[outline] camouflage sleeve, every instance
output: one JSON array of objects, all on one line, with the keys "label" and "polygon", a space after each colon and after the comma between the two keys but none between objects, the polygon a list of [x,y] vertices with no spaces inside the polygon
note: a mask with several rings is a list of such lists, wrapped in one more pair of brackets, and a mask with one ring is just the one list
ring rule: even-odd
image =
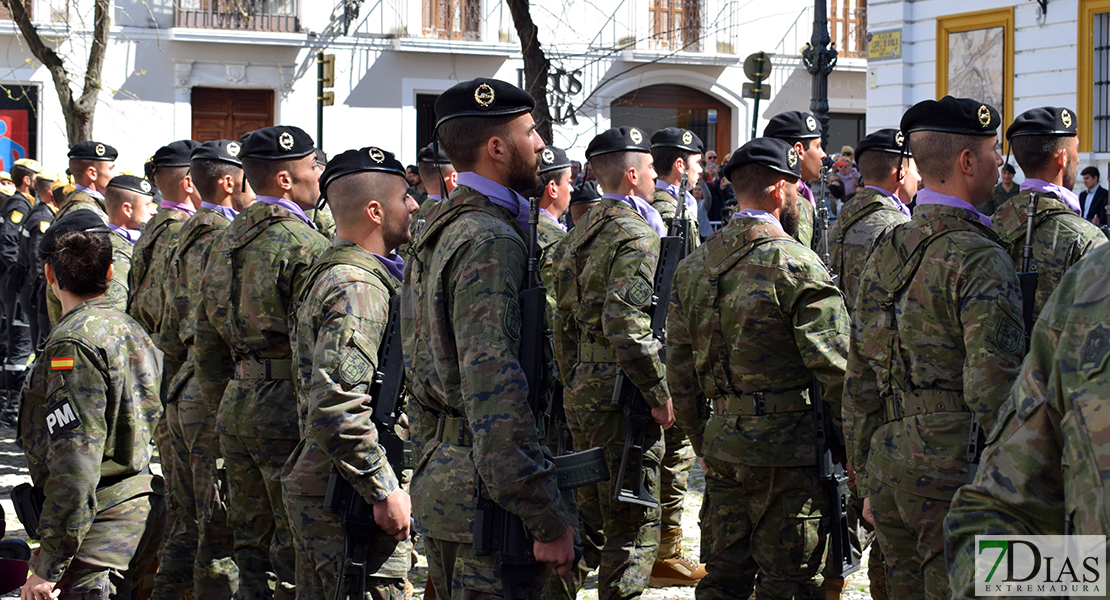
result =
[{"label": "camouflage sleeve", "polygon": [[616,248],[609,272],[609,282],[602,311],[602,329],[622,370],[640,390],[649,406],[656,408],[664,405],[670,398],[666,382],[664,365],[659,356],[660,342],[653,337],[649,312],[653,289],[653,281],[659,253],[659,238],[653,235],[632,238]]},{"label": "camouflage sleeve", "polygon": [[476,468],[491,497],[507,510],[520,517],[535,539],[545,541],[556,539],[573,523],[573,516],[567,512],[559,495],[554,466],[542,453],[534,416],[527,402],[527,382],[518,361],[517,350],[520,341],[521,311],[518,299],[524,276],[525,252],[520,240],[499,236],[479,240],[464,247],[452,260],[450,291],[451,322],[455,331],[455,349],[460,370],[461,396],[474,438],[472,453]]},{"label": "camouflage sleeve", "polygon": [[807,276],[794,281],[782,280],[787,285],[779,290],[780,296],[788,300],[783,304],[789,307],[795,340],[806,368],[817,377],[823,387],[822,394],[836,421],[840,420],[842,413],[842,398],[848,347],[849,326],[842,295],[822,267],[809,262],[812,272]]},{"label": "camouflage sleeve", "polygon": [[384,290],[361,282],[349,281],[338,282],[326,277],[316,287],[325,296],[319,301],[313,301],[314,291],[300,311],[298,328],[320,318],[312,348],[312,374],[304,417],[315,440],[353,487],[370,503],[381,502],[398,488],[399,482],[388,462],[384,449],[379,445],[377,431],[371,418],[374,399],[367,395],[374,374],[387,319],[389,296]]},{"label": "camouflage sleeve", "polygon": [[171,256],[165,266],[165,277],[162,283],[162,296],[164,303],[159,321],[162,325],[156,334],[152,336],[158,347],[164,351],[181,343],[180,339],[181,321],[189,315],[188,291],[181,286],[179,280],[180,274],[179,270],[184,268],[183,264],[177,265],[176,256]]},{"label": "camouflage sleeve", "polygon": [[876,319],[882,313],[877,299],[882,297],[882,290],[875,290],[869,293],[863,292],[872,285],[870,265],[865,272],[851,317],[851,328],[843,391],[843,428],[848,459],[856,474],[857,488],[862,496],[866,496],[869,488],[867,466],[872,436],[884,422],[883,407],[879,397],[879,385],[876,373],[869,363],[869,357],[865,354],[863,338],[866,322]]},{"label": "camouflage sleeve", "polygon": [[[573,257],[568,257],[565,243],[558,243],[553,254],[552,274],[547,284],[552,289],[555,302],[552,312],[548,314],[548,322],[552,332],[553,349],[557,372],[563,383],[573,372],[578,363],[578,343],[574,307],[578,299],[572,292],[575,285],[574,280],[577,274],[572,270],[575,265]],[[569,265],[571,269],[565,268]]]},{"label": "camouflage sleeve", "polygon": [[229,303],[231,267],[229,257],[222,251],[227,238],[221,234],[209,248],[203,276],[199,285],[189,291],[194,330],[193,350],[195,363],[195,372],[203,400],[211,414],[217,413],[225,388],[233,376],[234,362],[231,350],[218,328],[222,323],[226,323]]},{"label": "camouflage sleeve", "polygon": [[674,411],[677,425],[687,434],[696,453],[700,456],[705,424],[699,406],[703,397],[697,378],[696,366],[686,314],[684,314],[680,292],[690,283],[685,281],[685,277],[676,276],[675,285],[671,295],[666,324],[666,342],[667,352],[666,375],[670,394],[674,404]]},{"label": "camouflage sleeve", "polygon": [[106,295],[113,301],[113,307],[122,312],[126,312],[129,292],[128,283],[131,263],[129,243],[114,233],[109,235],[113,248],[112,277],[108,284],[108,289]]},{"label": "camouflage sleeve", "polygon": [[47,408],[43,413],[47,421],[31,425],[47,432],[49,443],[44,463],[48,466],[49,475],[41,484],[45,499],[40,519],[40,550],[34,568],[36,574],[49,581],[59,581],[76,554],[97,513],[96,489],[100,478],[107,434],[105,411],[109,391],[106,376],[107,366],[100,361],[96,350],[70,341],[64,341],[47,347],[44,358],[50,366],[47,384]]}]

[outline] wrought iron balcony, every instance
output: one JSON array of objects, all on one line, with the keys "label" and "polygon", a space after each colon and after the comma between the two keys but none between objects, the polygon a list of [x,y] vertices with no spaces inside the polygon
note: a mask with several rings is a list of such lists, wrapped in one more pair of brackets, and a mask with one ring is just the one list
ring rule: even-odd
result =
[{"label": "wrought iron balcony", "polygon": [[175,26],[180,27],[276,32],[299,32],[298,5],[297,0],[179,0],[175,14]]}]

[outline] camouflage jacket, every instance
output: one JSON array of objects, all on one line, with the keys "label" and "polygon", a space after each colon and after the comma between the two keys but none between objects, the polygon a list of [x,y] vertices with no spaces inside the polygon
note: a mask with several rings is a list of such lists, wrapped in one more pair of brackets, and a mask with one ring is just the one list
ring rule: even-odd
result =
[{"label": "camouflage jacket", "polygon": [[[41,546],[34,572],[50,582],[59,580],[77,552],[97,513],[143,493],[162,493],[161,479],[148,474],[138,475],[150,464],[152,432],[163,410],[158,396],[161,374],[161,354],[138,323],[115,308],[113,301],[103,296],[84,301],[62,317],[51,332],[43,353],[36,359],[20,402],[19,437],[34,485],[46,495],[39,526]],[[122,481],[97,489],[106,478],[117,478]]]},{"label": "camouflage jacket", "polygon": [[946,554],[953,583],[953,597],[972,597],[977,535],[1064,535],[1066,517],[1071,518],[1071,535],[1110,535],[1110,483],[1106,476],[1110,452],[1110,422],[1105,417],[1110,381],[1106,372],[1110,350],[1110,274],[1106,269],[1110,256],[1110,244],[1092,251],[1065,274],[1035,323],[1030,350],[1018,378],[999,412],[998,423],[991,433],[975,480],[957,493],[945,523]]},{"label": "camouflage jacket", "polygon": [[851,340],[845,384],[845,430],[850,458],[863,496],[873,494],[879,482],[925,497],[948,501],[959,486],[968,482],[969,466],[966,455],[974,412],[983,430],[989,432],[1021,362],[1024,342],[1020,293],[1015,272],[996,235],[967,210],[935,204],[918,205],[911,220],[888,229],[879,238],[861,276],[860,291],[852,317]]},{"label": "camouflage jacket", "polygon": [[538,236],[539,251],[541,256],[540,260],[541,278],[546,289],[547,301],[547,317],[549,325],[556,316],[556,304],[553,286],[551,284],[554,273],[553,259],[551,255],[551,249],[556,243],[564,238],[568,234],[555,222],[541,214],[539,219]]},{"label": "camouflage jacket", "polygon": [[619,199],[604,198],[551,250],[554,274],[552,279],[557,305],[556,318],[551,322],[558,370],[565,382],[564,402],[566,406],[581,410],[621,410],[611,399],[618,374],[622,370],[641,391],[648,404],[654,408],[662,406],[670,399],[662,360],[659,354],[662,340],[654,339],[648,311],[652,302],[654,279],[660,248],[660,238],[634,209]]},{"label": "camouflage jacket", "polygon": [[[528,383],[520,367],[521,321],[519,294],[525,287],[526,244],[524,235],[510,213],[467,185],[456,188],[413,246],[414,257],[406,268],[402,296],[402,335],[410,395],[409,412],[417,461],[411,486],[414,515],[421,531],[434,538],[471,544],[476,472],[486,493],[508,511],[520,517],[531,534],[542,542],[556,539],[575,523],[575,515],[566,508],[557,486],[555,469],[541,448],[536,421],[527,403]],[[451,424],[451,435],[436,434]]]},{"label": "camouflage jacket", "polygon": [[[1106,243],[1107,239],[1100,229],[1068,209],[1063,201],[1048,193],[1041,193],[1039,197],[1033,232],[1031,269],[1038,273],[1037,289],[1035,295],[1033,313],[1034,322],[1048,298],[1057,286],[1066,271],[1083,256],[1097,246]],[[1027,210],[1030,193],[1027,191],[1008,199],[999,206],[992,217],[992,228],[1003,239],[1003,246],[1008,252],[1017,270],[1022,270],[1028,218]]]},{"label": "camouflage jacket", "polygon": [[800,190],[797,196],[797,205],[799,217],[797,230],[793,237],[804,246],[812,249],[815,245],[815,237],[816,233],[815,228],[816,212],[813,204],[806,198],[802,194]]},{"label": "camouflage jacket", "polygon": [[232,376],[224,391],[217,413],[218,431],[239,436],[299,440],[290,335],[295,313],[294,303],[300,292],[310,265],[328,246],[326,238],[285,208],[257,201],[240,213],[212,246],[202,282],[207,323],[203,326],[217,333],[220,340],[202,334],[200,321],[194,334],[195,369],[199,377],[210,365],[214,371],[202,374],[202,390],[209,389],[206,383],[217,384],[228,372],[228,365],[212,365],[214,361],[226,360],[230,351]]},{"label": "camouflage jacket", "polygon": [[[110,237],[113,249],[113,275],[108,287],[107,295],[113,302],[113,306],[122,312],[126,312],[128,293],[128,278],[130,267],[132,245],[120,235],[112,234]],[[78,190],[68,194],[65,202],[55,215],[54,220],[57,221],[70,211],[79,210],[91,210],[107,224],[108,218],[102,202],[82,191]],[[51,324],[57,323],[61,316],[61,306],[52,289],[48,286],[46,290],[47,296],[48,314]]]},{"label": "camouflage jacket", "polygon": [[[816,466],[816,421],[808,391],[814,374],[824,387],[823,395],[835,422],[839,422],[849,326],[841,295],[815,254],[784,233],[778,223],[742,218],[732,220],[679,265],[667,317],[667,378],[674,403],[676,421],[689,436],[697,454],[723,461],[755,466]],[[758,417],[753,410],[731,411],[707,419],[701,403],[704,396],[714,406],[739,398],[753,399],[754,392],[762,392],[778,408]]]},{"label": "camouflage jacket", "polygon": [[830,261],[829,268],[832,274],[837,277],[836,282],[844,294],[844,304],[849,311],[853,310],[859,289],[860,276],[870,254],[875,241],[880,234],[892,226],[910,220],[899,209],[891,204],[896,201],[873,189],[861,188],[842,208],[835,225],[830,228]]},{"label": "camouflage jacket", "polygon": [[[662,189],[656,188],[653,195],[652,205],[659,213],[669,232],[678,210],[678,200],[668,192]],[[686,210],[683,215],[687,225],[688,236],[686,253],[689,254],[700,245],[701,241],[697,216],[696,206],[694,211]]]},{"label": "camouflage jacket", "polygon": [[329,240],[334,239],[336,231],[336,225],[329,205],[325,204],[322,208],[306,211],[307,215],[321,234]]},{"label": "camouflage jacket", "polygon": [[[158,339],[162,315],[167,298],[164,294],[163,284],[167,276],[168,266],[177,243],[178,234],[184,222],[191,216],[187,212],[173,209],[161,209],[143,228],[142,233],[133,248],[131,268],[128,279],[129,294],[128,303],[128,313],[143,326],[154,339]],[[173,373],[166,372],[167,377],[172,377]]]}]

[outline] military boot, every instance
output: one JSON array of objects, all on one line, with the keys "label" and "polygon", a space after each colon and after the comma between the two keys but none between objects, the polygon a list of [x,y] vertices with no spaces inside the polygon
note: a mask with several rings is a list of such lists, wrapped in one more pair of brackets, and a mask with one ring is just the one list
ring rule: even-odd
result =
[{"label": "military boot", "polygon": [[698,563],[683,553],[681,549],[682,529],[674,529],[662,532],[657,557],[652,569],[649,579],[649,585],[654,588],[677,586],[695,586],[707,574],[704,565]]}]

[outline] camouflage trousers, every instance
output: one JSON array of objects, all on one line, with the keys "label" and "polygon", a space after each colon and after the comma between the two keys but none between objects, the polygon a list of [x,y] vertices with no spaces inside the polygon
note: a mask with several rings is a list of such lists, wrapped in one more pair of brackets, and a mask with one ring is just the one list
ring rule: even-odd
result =
[{"label": "camouflage trousers", "polygon": [[681,529],[682,523],[683,504],[688,487],[689,475],[694,465],[696,457],[689,439],[679,426],[676,424],[664,431],[664,453],[662,458],[660,482],[661,531]]},{"label": "camouflage trousers", "polygon": [[234,558],[239,574],[239,589],[236,597],[243,600],[267,599],[288,600],[295,596],[296,558],[291,531],[282,499],[281,474],[284,464],[296,446],[298,441],[237,436],[220,433],[220,444],[228,479],[228,526],[234,533]]},{"label": "camouflage trousers", "polygon": [[[480,557],[473,555],[473,545],[436,539],[423,536],[424,545],[429,567],[428,576],[435,588],[437,598],[441,600],[479,600],[487,598],[503,598],[504,575],[494,556]],[[539,600],[544,581],[545,568],[538,565],[532,569],[524,568],[513,570],[518,582],[514,586],[514,597],[518,600]]]},{"label": "camouflage trousers", "polygon": [[[581,588],[591,568],[599,568],[598,598],[602,600],[639,597],[647,586],[650,573],[655,560],[660,538],[660,510],[614,500],[616,478],[625,441],[626,425],[624,413],[620,411],[582,411],[566,409],[568,425],[574,437],[574,448],[583,449],[599,447],[604,449],[612,479],[607,481],[577,489],[580,533],[584,554],[575,575],[575,590]],[[631,482],[633,477],[641,477],[648,492],[655,498],[659,497],[660,462],[663,450],[662,429],[656,427],[645,442],[643,469],[641,473],[629,472],[626,477]]]},{"label": "camouflage trousers", "polygon": [[176,411],[175,403],[165,404],[165,409],[154,430],[153,440],[158,450],[160,465],[166,484],[166,499],[165,535],[162,539],[158,554],[159,562],[155,576],[155,588],[151,598],[155,600],[173,600],[183,598],[184,591],[191,587],[191,554],[185,554],[188,549],[176,542],[173,533],[178,527],[178,517],[180,510],[177,500],[174,496],[174,489],[177,479],[175,472],[175,454],[172,444],[169,421],[171,413]]},{"label": "camouflage trousers", "polygon": [[827,546],[827,520],[822,518],[827,511],[828,501],[820,486],[816,467],[754,467],[705,458],[707,467],[705,496],[700,517],[702,531],[701,554],[708,574],[697,586],[696,595],[699,600],[749,598],[754,588],[757,599],[825,599],[823,570]]},{"label": "camouflage trousers", "polygon": [[[345,550],[346,535],[339,516],[324,511],[324,496],[285,495],[283,500],[291,523],[296,553],[296,595],[299,600],[330,600],[334,598]],[[366,583],[367,597],[376,600],[403,600],[405,596],[405,581],[411,565],[412,544],[408,541],[400,542],[377,531],[370,543],[366,561]],[[348,573],[347,591],[357,582]]]},{"label": "camouflage trousers", "polygon": [[163,496],[146,494],[126,501],[98,513],[82,541],[72,561],[55,588],[63,600],[86,600],[129,599],[155,558],[158,546],[163,534],[167,504]]},{"label": "camouflage trousers", "polygon": [[918,599],[947,599],[950,595],[949,579],[944,553],[943,524],[951,502],[918,496],[879,482],[871,491],[871,507],[878,539],[883,551],[887,572],[887,583],[891,598],[899,600]]}]

